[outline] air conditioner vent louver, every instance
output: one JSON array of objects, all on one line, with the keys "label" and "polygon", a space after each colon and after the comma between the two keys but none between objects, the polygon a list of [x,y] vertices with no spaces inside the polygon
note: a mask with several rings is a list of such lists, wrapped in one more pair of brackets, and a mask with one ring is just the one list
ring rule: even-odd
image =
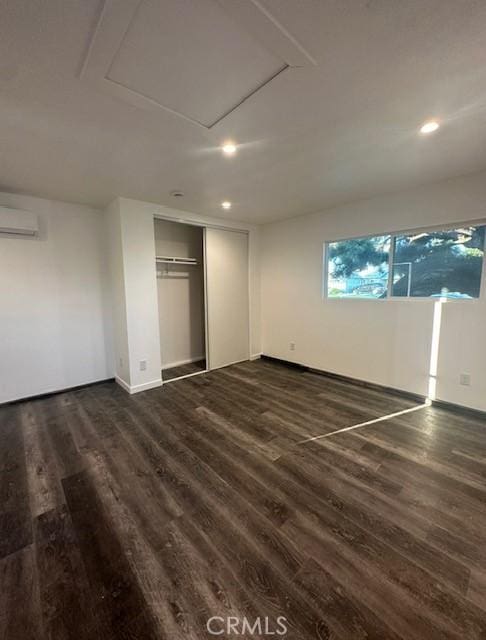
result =
[{"label": "air conditioner vent louver", "polygon": [[37,236],[39,232],[38,219],[36,214],[26,211],[4,207],[0,206],[0,235],[3,234],[25,236]]}]

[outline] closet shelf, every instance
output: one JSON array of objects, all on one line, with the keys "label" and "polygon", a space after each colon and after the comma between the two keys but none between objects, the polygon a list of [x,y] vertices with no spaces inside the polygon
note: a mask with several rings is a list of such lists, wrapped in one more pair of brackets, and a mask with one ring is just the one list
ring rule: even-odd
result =
[{"label": "closet shelf", "polygon": [[183,258],[179,257],[163,256],[156,256],[156,262],[159,263],[170,264],[193,265],[198,265],[198,262],[196,258],[189,258],[185,257]]}]

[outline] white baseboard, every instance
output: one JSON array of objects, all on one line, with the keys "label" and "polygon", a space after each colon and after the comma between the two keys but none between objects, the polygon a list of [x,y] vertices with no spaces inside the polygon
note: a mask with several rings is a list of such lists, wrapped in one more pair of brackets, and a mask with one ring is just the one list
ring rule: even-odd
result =
[{"label": "white baseboard", "polygon": [[162,366],[162,371],[171,368],[200,361],[205,359],[205,355],[200,355],[202,356],[195,357],[166,364]]},{"label": "white baseboard", "polygon": [[124,390],[130,393],[130,385],[124,381],[124,380],[119,377],[115,375],[115,379],[116,383],[120,385]]},{"label": "white baseboard", "polygon": [[250,361],[252,361],[260,359],[262,355],[262,353],[257,353],[259,354],[254,354],[250,356]]},{"label": "white baseboard", "polygon": [[162,380],[163,379],[159,378],[158,379],[145,383],[138,385],[132,386],[130,389],[130,393],[132,394],[152,389],[158,387],[162,386]]},{"label": "white baseboard", "polygon": [[133,394],[152,389],[157,387],[162,386],[162,378],[145,383],[137,385],[132,386],[127,383],[122,379],[115,375],[116,382],[126,391],[131,394]]}]

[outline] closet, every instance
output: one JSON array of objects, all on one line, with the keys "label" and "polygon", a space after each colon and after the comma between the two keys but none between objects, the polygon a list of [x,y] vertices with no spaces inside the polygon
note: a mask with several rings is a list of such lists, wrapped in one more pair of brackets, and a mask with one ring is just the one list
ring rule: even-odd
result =
[{"label": "closet", "polygon": [[155,217],[154,222],[162,381],[166,382],[182,377],[226,366],[249,358],[249,308],[248,233],[207,226],[201,226]]},{"label": "closet", "polygon": [[163,382],[206,370],[206,331],[204,249],[204,228],[160,219],[154,219],[160,343]]}]

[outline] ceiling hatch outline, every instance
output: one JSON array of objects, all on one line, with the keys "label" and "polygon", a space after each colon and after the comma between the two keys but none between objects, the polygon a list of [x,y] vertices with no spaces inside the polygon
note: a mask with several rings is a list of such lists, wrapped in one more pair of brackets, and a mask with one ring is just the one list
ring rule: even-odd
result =
[{"label": "ceiling hatch outline", "polygon": [[274,73],[249,91],[245,96],[213,120],[210,124],[206,124],[161,102],[154,98],[121,82],[109,77],[110,71],[127,35],[129,30],[145,0],[104,0],[98,21],[91,38],[87,52],[80,73],[80,79],[95,85],[98,89],[140,108],[172,114],[206,130],[211,130],[284,73],[306,66],[318,64],[311,55],[274,17],[258,0],[247,0],[238,3],[233,0],[214,0],[227,14],[233,17],[239,27],[255,38],[261,47],[282,61],[282,66]]}]

